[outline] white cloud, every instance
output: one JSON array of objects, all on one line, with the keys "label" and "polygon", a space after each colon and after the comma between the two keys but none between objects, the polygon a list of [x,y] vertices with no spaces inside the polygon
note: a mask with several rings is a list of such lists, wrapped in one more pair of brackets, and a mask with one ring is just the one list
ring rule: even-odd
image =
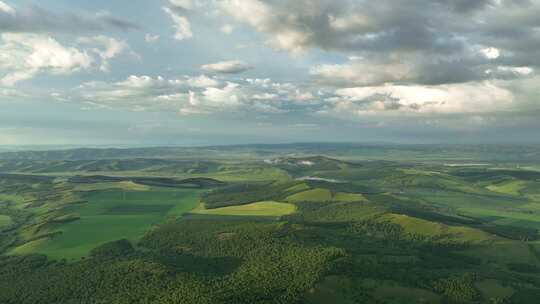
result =
[{"label": "white cloud", "polygon": [[2,1],[0,1],[0,12],[2,12],[9,15],[14,16],[16,15],[16,13],[15,9],[10,6],[4,2]]},{"label": "white cloud", "polygon": [[194,8],[194,2],[191,0],[169,0],[170,4],[174,5],[173,6],[189,10]]},{"label": "white cloud", "polygon": [[118,87],[137,89],[154,88],[158,87],[167,86],[170,82],[166,81],[163,77],[159,76],[155,78],[150,77],[145,75],[141,76],[131,75],[124,81],[114,84]]},{"label": "white cloud", "polygon": [[38,73],[47,72],[54,74],[69,74],[81,70],[89,69],[95,60],[84,50],[80,50],[74,47],[66,47],[62,45],[54,39],[48,36],[31,34],[16,34],[6,33],[1,35],[3,43],[0,47],[0,67],[9,72],[0,81],[3,85],[12,86],[18,82],[32,78]]},{"label": "white cloud", "polygon": [[422,113],[474,113],[491,112],[511,108],[514,104],[515,98],[513,93],[507,89],[498,86],[490,82],[470,83],[432,86],[404,85],[390,85],[341,89],[336,91],[337,98],[330,99],[334,103],[332,111],[342,113],[353,113],[360,114],[377,113],[391,111]]},{"label": "white cloud", "polygon": [[122,53],[129,48],[128,44],[124,41],[119,41],[113,38],[108,37],[101,35],[100,36],[88,37],[83,37],[78,39],[79,42],[85,44],[92,45],[96,46],[90,50],[98,55],[101,59],[101,63],[100,70],[105,71],[109,71],[110,67],[108,61],[113,58]]},{"label": "white cloud", "polygon": [[500,57],[500,50],[496,48],[492,47],[490,47],[488,48],[482,49],[481,52],[487,59],[496,59]]},{"label": "white cloud", "polygon": [[145,37],[145,41],[148,43],[154,43],[158,41],[160,39],[160,35],[158,35],[146,34]]},{"label": "white cloud", "polygon": [[236,60],[231,61],[224,61],[211,64],[206,64],[200,68],[208,72],[220,73],[231,74],[235,74],[242,73],[253,68],[253,67],[246,63],[242,61]]},{"label": "white cloud", "polygon": [[97,82],[88,82],[74,89],[68,98],[80,101],[95,108],[100,105],[102,109],[113,108],[123,108],[131,110],[160,111],[164,112],[179,111],[182,115],[195,114],[209,114],[223,112],[235,112],[244,111],[258,113],[279,113],[286,112],[298,102],[306,103],[312,99],[317,99],[316,95],[308,91],[298,89],[294,85],[277,83],[273,82],[269,79],[251,79],[231,81],[216,79],[204,75],[196,76],[184,76],[174,79],[167,79],[160,76],[154,77],[143,75],[133,75],[124,80],[115,83]]},{"label": "white cloud", "polygon": [[357,29],[363,27],[369,27],[373,20],[367,16],[363,14],[352,14],[352,15],[336,17],[332,15],[329,16],[330,27],[337,31],[349,31],[353,29]]},{"label": "white cloud", "polygon": [[164,12],[171,18],[174,24],[173,26],[175,30],[174,39],[182,41],[190,39],[194,36],[190,19],[193,19],[203,17],[212,17],[216,12],[210,8],[217,1],[213,0],[168,0],[168,5],[163,7]]},{"label": "white cloud", "polygon": [[103,71],[109,71],[109,60],[119,55],[129,46],[125,43],[105,36],[100,36],[81,38],[77,41],[82,45],[72,46],[65,46],[50,36],[37,34],[25,34],[5,33],[0,36],[2,41],[0,48],[0,67],[8,72],[0,81],[2,85],[13,86],[18,82],[30,79],[41,73],[49,73],[59,75],[66,75],[83,70],[90,70],[96,67]]},{"label": "white cloud", "polygon": [[174,39],[182,41],[183,40],[191,39],[193,37],[193,33],[191,28],[191,24],[187,17],[181,14],[177,11],[172,8],[168,7],[163,7],[163,9],[167,15],[171,18],[174,24],[175,31]]},{"label": "white cloud", "polygon": [[[255,0],[227,0],[221,2],[221,8],[236,19],[253,27],[258,31],[271,34],[272,39],[269,39],[269,43],[278,48],[288,50],[294,53],[301,53],[305,50],[305,46],[309,43],[310,35],[301,24],[297,23],[298,19],[293,12],[285,10],[281,10],[277,7],[273,7],[263,1]],[[306,7],[305,11],[312,11],[317,8],[308,8],[312,3],[305,3]],[[297,26],[294,26],[295,22]]]},{"label": "white cloud", "polygon": [[499,66],[497,69],[502,72],[507,72],[512,73],[517,75],[526,76],[531,75],[534,71],[535,70],[529,67],[513,67],[503,66]]},{"label": "white cloud", "polygon": [[255,100],[275,100],[279,99],[279,95],[277,94],[267,93],[263,93],[261,94],[254,94],[251,98]]},{"label": "white cloud", "polygon": [[213,78],[208,77],[204,75],[200,75],[202,76],[194,77],[187,77],[186,83],[191,87],[198,88],[212,87],[216,87],[220,85],[220,81],[217,80]]},{"label": "white cloud", "polygon": [[311,69],[310,74],[320,83],[329,85],[346,86],[354,86],[377,85],[389,82],[398,82],[406,79],[410,79],[416,77],[415,72],[409,64],[400,62],[376,62],[354,58],[345,64],[325,65],[317,66]]},{"label": "white cloud", "polygon": [[14,98],[27,97],[28,95],[18,90],[17,90],[10,88],[1,88],[0,86],[0,98]]},{"label": "white cloud", "polygon": [[165,101],[169,102],[174,101],[184,101],[189,99],[189,94],[183,93],[176,93],[174,94],[164,95],[160,95],[156,97],[155,98],[156,101]]},{"label": "white cloud", "polygon": [[244,97],[244,94],[238,84],[229,82],[224,88],[207,88],[203,91],[202,95],[206,101],[208,101],[214,105],[221,106],[235,106],[239,105],[241,101]]},{"label": "white cloud", "polygon": [[221,32],[228,35],[232,34],[235,29],[235,27],[229,24],[226,24],[222,26],[221,25],[220,30]]}]

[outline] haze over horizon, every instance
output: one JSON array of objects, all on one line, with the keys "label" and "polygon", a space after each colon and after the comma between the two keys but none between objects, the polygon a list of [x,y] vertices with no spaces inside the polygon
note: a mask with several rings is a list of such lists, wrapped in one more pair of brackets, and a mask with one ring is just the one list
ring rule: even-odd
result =
[{"label": "haze over horizon", "polygon": [[190,0],[130,1],[30,0],[0,0],[0,146],[49,145],[93,146],[98,145],[195,146],[234,144],[309,142],[474,143],[540,143],[540,74],[540,0],[413,0],[409,1],[319,0]]}]

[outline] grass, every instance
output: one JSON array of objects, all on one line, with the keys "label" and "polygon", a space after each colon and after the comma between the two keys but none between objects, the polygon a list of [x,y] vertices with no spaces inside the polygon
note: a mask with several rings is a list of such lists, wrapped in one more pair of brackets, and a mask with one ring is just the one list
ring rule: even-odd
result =
[{"label": "grass", "polygon": [[[459,212],[465,215],[476,217],[499,217],[504,220],[505,224],[514,224],[518,226],[536,228],[540,229],[540,215],[533,213],[520,212],[520,210],[500,210],[496,209],[480,208],[470,207],[468,208],[458,208]],[[520,206],[522,208],[531,205]]]},{"label": "grass", "polygon": [[107,211],[107,215],[118,215],[116,214],[125,215],[147,214],[150,213],[160,213],[167,212],[171,209],[172,205],[159,205],[131,204],[127,204],[123,205],[116,205],[112,207]]},{"label": "grass", "polygon": [[339,192],[334,194],[328,189],[318,188],[300,192],[299,192],[289,196],[284,200],[294,203],[307,202],[340,202],[344,203],[353,202],[368,202],[368,199],[361,194],[353,193]]},{"label": "grass", "polygon": [[303,183],[296,185],[286,189],[284,192],[287,193],[296,193],[308,190],[310,189],[308,185],[304,183]]},{"label": "grass", "polygon": [[144,192],[128,192],[113,190],[91,192],[84,196],[88,203],[69,207],[64,210],[68,213],[80,214],[80,220],[62,225],[57,229],[63,233],[52,239],[26,244],[14,250],[14,254],[29,253],[41,253],[57,259],[66,258],[71,259],[80,258],[86,256],[90,250],[104,243],[125,238],[135,242],[154,226],[165,222],[169,219],[178,217],[190,211],[198,205],[198,196],[200,192],[196,190],[177,190],[154,188]]},{"label": "grass", "polygon": [[334,201],[341,202],[368,202],[368,201],[362,194],[348,193],[340,192],[336,194],[335,194],[333,198]]},{"label": "grass", "polygon": [[332,193],[327,189],[312,189],[295,194],[288,197],[285,200],[289,202],[309,202],[307,201],[316,202],[323,202],[332,201]]},{"label": "grass", "polygon": [[486,188],[490,190],[490,191],[507,194],[514,195],[521,195],[520,191],[526,188],[528,183],[525,181],[509,181],[511,182],[506,182],[501,184],[497,184],[491,185]]},{"label": "grass", "polygon": [[428,303],[433,304],[440,303],[440,297],[436,294],[430,291],[416,288],[412,288],[400,286],[391,282],[378,282],[378,285],[373,292],[374,297],[379,300],[385,303],[393,304],[420,303]]},{"label": "grass", "polygon": [[470,242],[479,243],[492,240],[495,238],[480,230],[468,227],[460,226],[449,226],[439,223],[416,218],[405,215],[391,214],[380,216],[379,220],[386,221],[400,225],[407,234],[438,238],[442,237],[446,240],[458,240],[462,242]]},{"label": "grass", "polygon": [[151,189],[149,186],[142,185],[129,181],[123,181],[121,182],[108,182],[102,183],[82,184],[75,187],[75,191],[95,191],[100,190],[117,189],[129,191],[147,191]]},{"label": "grass", "polygon": [[0,215],[0,228],[6,227],[12,224],[12,220],[11,217],[4,215]]},{"label": "grass", "polygon": [[491,279],[487,279],[489,280],[484,280],[476,283],[475,285],[485,299],[498,298],[502,299],[511,297],[515,292],[513,288],[509,287],[505,287],[500,284],[497,280]]},{"label": "grass", "polygon": [[528,263],[536,266],[538,262],[536,258],[531,252],[526,243],[519,241],[504,240],[502,241],[498,241],[493,243],[488,246],[478,246],[472,247],[463,251],[466,255],[468,255],[479,258],[485,261],[489,261],[491,263],[495,262],[499,264],[518,263]]},{"label": "grass", "polygon": [[291,214],[296,211],[296,206],[287,203],[283,203],[271,201],[265,202],[259,202],[246,205],[225,207],[221,208],[213,209],[197,209],[191,212],[195,214],[208,215],[237,216],[255,216],[278,217]]}]

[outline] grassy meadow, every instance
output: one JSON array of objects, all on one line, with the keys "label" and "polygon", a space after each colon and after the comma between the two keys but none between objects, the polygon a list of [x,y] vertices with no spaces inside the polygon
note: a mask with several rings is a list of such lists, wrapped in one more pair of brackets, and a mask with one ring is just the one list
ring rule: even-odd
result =
[{"label": "grassy meadow", "polygon": [[268,202],[260,202],[237,206],[224,207],[215,209],[197,209],[192,211],[193,214],[213,215],[236,216],[255,216],[274,217],[278,217],[291,214],[296,211],[296,206],[291,204],[286,203],[276,202],[266,201]]}]

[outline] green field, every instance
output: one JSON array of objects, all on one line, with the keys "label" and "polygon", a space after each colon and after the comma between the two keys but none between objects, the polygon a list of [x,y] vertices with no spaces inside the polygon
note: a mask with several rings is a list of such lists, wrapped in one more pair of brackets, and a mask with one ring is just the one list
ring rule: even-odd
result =
[{"label": "green field", "polygon": [[16,254],[35,253],[41,253],[56,258],[79,258],[87,255],[90,250],[104,243],[123,238],[136,241],[153,227],[190,211],[198,205],[198,190],[173,190],[156,188],[146,191],[124,191],[108,190],[91,192],[82,196],[88,203],[67,208],[65,212],[74,213],[80,215],[80,220],[58,226],[57,231],[62,231],[60,235],[48,240],[42,240],[16,248],[11,252]]},{"label": "green field", "polygon": [[332,196],[331,192],[327,189],[311,189],[313,190],[309,190],[298,193],[290,196],[286,198],[286,201],[293,202],[301,202],[306,201],[321,202],[330,201],[332,200]]},{"label": "green field", "polygon": [[75,188],[76,191],[95,191],[102,190],[115,189],[129,191],[146,191],[150,190],[150,187],[132,182],[108,182],[104,183],[98,183],[86,184],[80,185]]},{"label": "green field", "polygon": [[488,189],[495,192],[504,193],[514,195],[519,195],[521,190],[525,189],[526,188],[528,183],[525,181],[509,181],[511,182],[506,182],[501,184],[497,184],[488,186],[487,189]]},{"label": "green field", "polygon": [[239,216],[255,216],[278,217],[291,214],[296,211],[296,206],[291,204],[276,202],[267,201],[269,202],[261,202],[238,206],[225,207],[221,208],[213,209],[197,209],[191,212],[195,214],[214,215]]}]

